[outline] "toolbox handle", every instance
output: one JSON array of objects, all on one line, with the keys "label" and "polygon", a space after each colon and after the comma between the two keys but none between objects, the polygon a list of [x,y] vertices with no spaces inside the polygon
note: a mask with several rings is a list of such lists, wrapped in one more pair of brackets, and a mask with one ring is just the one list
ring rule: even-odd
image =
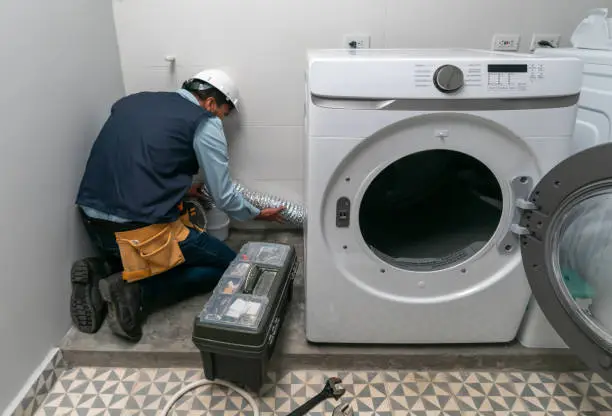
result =
[{"label": "toolbox handle", "polygon": [[270,334],[268,338],[268,346],[271,347],[274,345],[279,329],[280,325],[280,320],[281,320],[280,316],[276,316],[272,322],[272,326]]}]

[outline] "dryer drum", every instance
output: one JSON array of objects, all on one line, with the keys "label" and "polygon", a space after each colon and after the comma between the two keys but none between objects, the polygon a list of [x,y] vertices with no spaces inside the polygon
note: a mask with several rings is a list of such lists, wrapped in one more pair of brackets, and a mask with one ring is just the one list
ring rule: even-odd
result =
[{"label": "dryer drum", "polygon": [[380,259],[393,266],[412,271],[437,271],[462,263],[477,253],[490,241],[499,225],[502,213],[502,192],[498,180],[488,167],[474,157],[456,151],[444,150],[430,150],[408,155],[396,161],[383,170],[372,182],[364,194],[360,204],[359,217],[360,230],[366,243]]}]

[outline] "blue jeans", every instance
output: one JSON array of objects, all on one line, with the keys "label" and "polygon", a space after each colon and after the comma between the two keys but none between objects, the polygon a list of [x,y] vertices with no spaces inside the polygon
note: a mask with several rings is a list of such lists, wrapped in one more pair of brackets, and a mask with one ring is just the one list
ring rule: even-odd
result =
[{"label": "blue jeans", "polygon": [[[139,281],[142,294],[142,305],[145,310],[151,310],[170,305],[195,295],[205,293],[213,290],[231,261],[235,258],[237,253],[222,242],[206,233],[190,230],[188,237],[179,244],[185,259],[184,263],[164,273]],[[120,252],[113,232],[94,229],[90,227],[85,217],[85,226],[95,245],[109,261],[116,271],[121,270]]]}]

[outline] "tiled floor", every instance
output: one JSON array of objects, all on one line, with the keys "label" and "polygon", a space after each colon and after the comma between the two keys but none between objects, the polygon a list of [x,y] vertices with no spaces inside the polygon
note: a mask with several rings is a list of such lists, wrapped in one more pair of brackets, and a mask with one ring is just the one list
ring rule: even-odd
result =
[{"label": "tiled floor", "polygon": [[[351,402],[356,415],[398,416],[403,415],[530,415],[612,415],[612,387],[602,381],[600,377],[583,373],[476,372],[335,372],[297,371],[279,375],[271,373],[259,399],[262,415],[285,415],[319,391],[326,377],[339,375],[348,391],[343,399]],[[116,369],[81,367],[68,370],[62,375],[39,410],[37,415],[158,415],[170,397],[186,384],[201,379],[203,375],[200,370],[180,369]],[[194,394],[189,394],[174,407],[173,415],[205,415],[208,410],[213,416],[252,414],[245,401],[240,397],[218,388],[203,387]],[[313,410],[310,415],[330,415],[335,405],[334,401],[328,401]]]}]

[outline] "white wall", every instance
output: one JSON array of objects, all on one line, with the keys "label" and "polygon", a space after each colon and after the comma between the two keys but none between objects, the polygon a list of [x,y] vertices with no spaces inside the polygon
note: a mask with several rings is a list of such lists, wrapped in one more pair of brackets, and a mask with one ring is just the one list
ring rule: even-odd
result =
[{"label": "white wall", "polygon": [[108,113],[110,103],[124,94],[111,3],[102,1],[58,0],[20,0],[16,1],[0,1],[0,139],[1,144],[0,163],[2,170],[0,177],[0,335],[0,410],[4,408],[52,347],[57,344],[70,326],[69,303],[69,270],[73,260],[87,253],[90,247],[77,219],[74,203],[75,194],[90,146]]},{"label": "white wall", "polygon": [[[612,6],[612,0],[418,0],[231,0],[216,1],[196,0],[113,0],[125,83],[128,92],[150,89],[174,89],[186,78],[207,66],[225,66],[239,82],[243,96],[242,128],[235,135],[236,125],[229,129],[231,158],[234,176],[257,189],[279,193],[289,198],[302,198],[302,182],[303,74],[306,48],[341,48],[344,33],[369,33],[372,37],[372,47],[462,47],[489,48],[493,33],[521,33],[523,49],[527,48],[533,32],[562,34],[565,43],[586,11],[593,7]],[[164,59],[165,55],[177,55],[176,71],[171,74]]]}]

